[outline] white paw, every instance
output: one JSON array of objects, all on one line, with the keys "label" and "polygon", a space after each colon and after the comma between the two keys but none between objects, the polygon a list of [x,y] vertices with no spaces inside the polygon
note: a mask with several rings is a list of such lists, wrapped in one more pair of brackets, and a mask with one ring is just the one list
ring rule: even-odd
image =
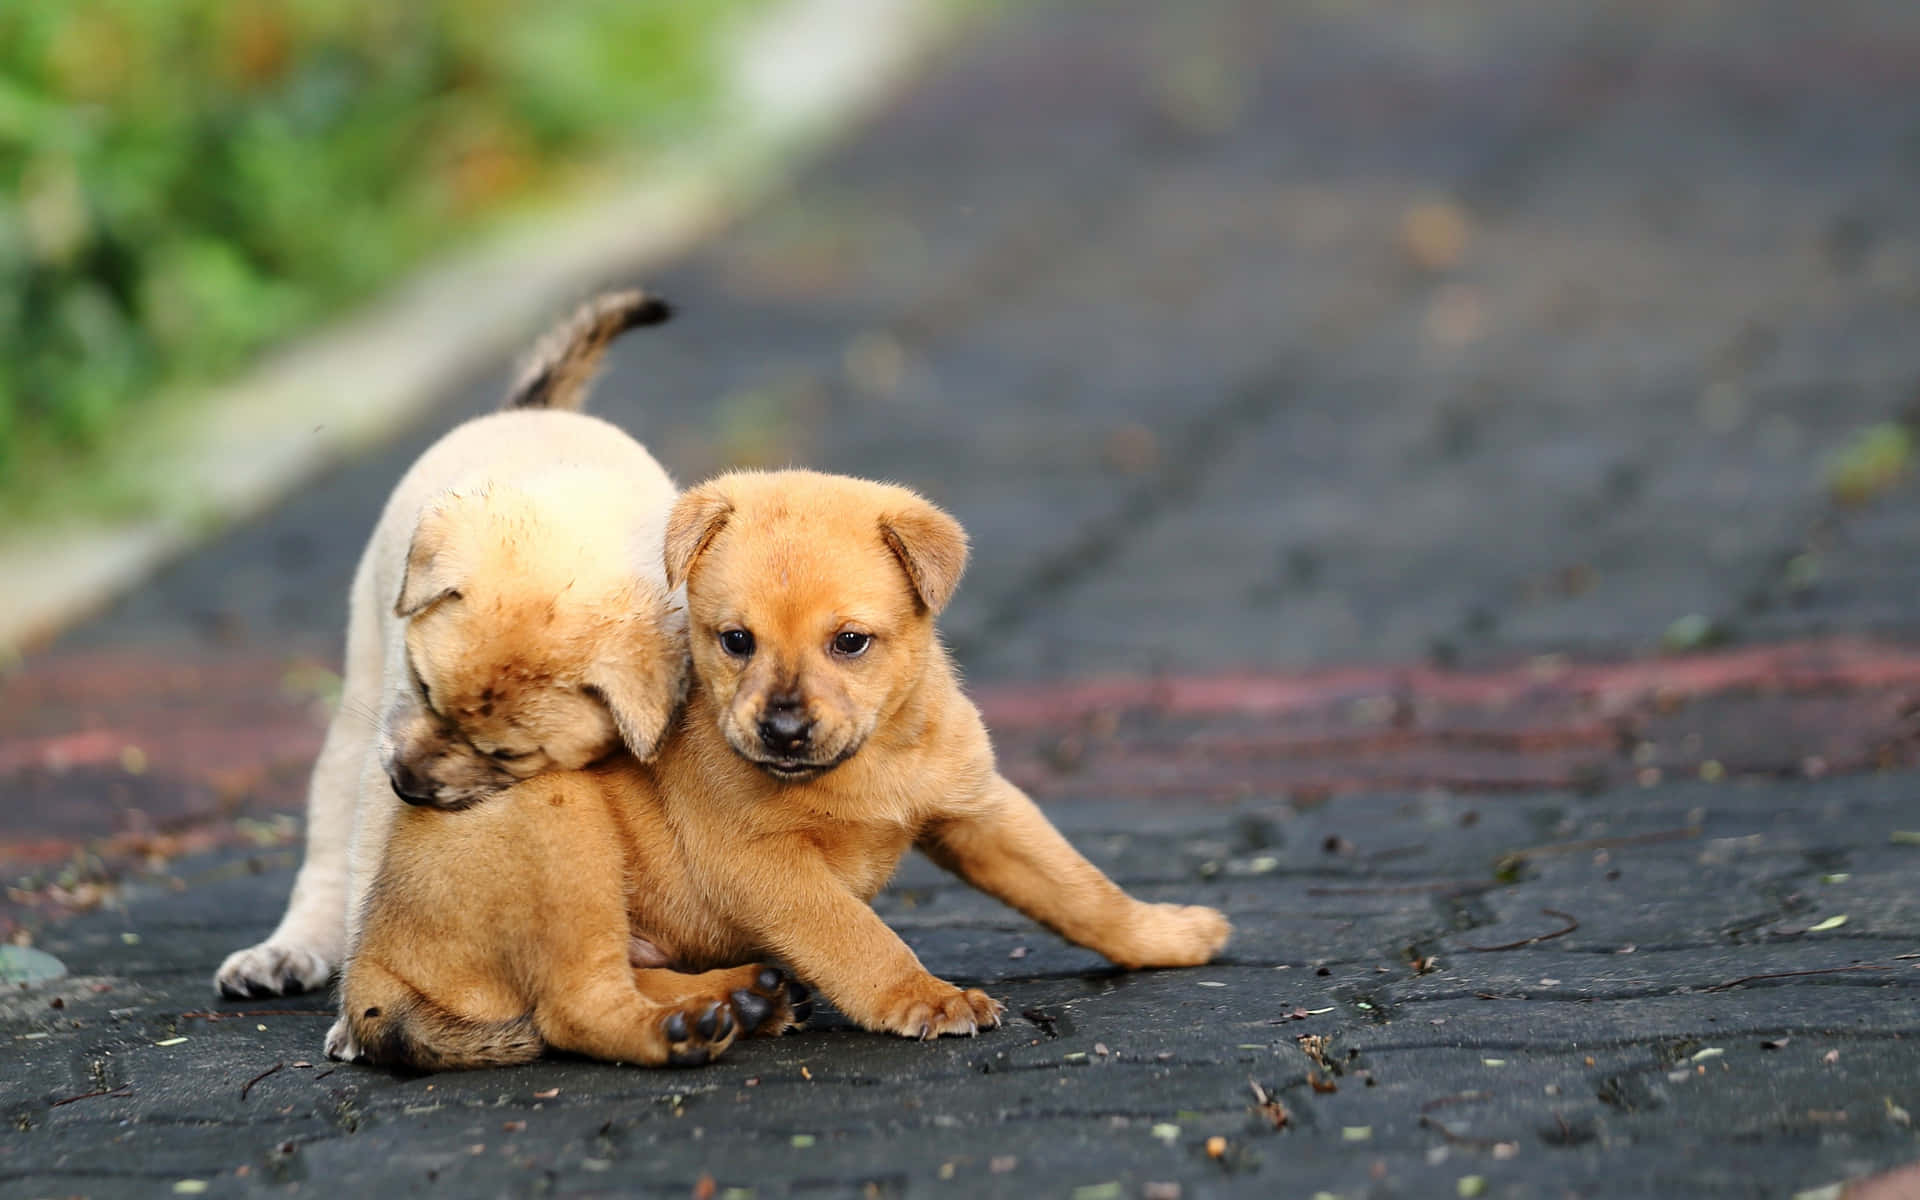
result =
[{"label": "white paw", "polygon": [[322,950],[301,945],[270,941],[230,954],[214,976],[215,987],[225,998],[238,999],[289,994],[315,989],[324,985],[333,974],[334,962]]},{"label": "white paw", "polygon": [[352,1035],[345,1017],[342,1015],[336,1019],[326,1035],[325,1044],[325,1052],[328,1058],[339,1061],[353,1062],[360,1061],[364,1056],[361,1048]]}]

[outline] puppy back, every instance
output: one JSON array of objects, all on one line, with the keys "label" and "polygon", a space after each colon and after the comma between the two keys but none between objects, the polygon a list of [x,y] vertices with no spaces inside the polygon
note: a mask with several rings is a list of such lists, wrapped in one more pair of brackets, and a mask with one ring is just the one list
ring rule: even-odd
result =
[{"label": "puppy back", "polygon": [[605,293],[588,301],[539,339],[502,406],[506,409],[547,408],[580,410],[609,344],[622,333],[635,327],[661,324],[671,317],[674,309],[664,300],[638,289]]}]

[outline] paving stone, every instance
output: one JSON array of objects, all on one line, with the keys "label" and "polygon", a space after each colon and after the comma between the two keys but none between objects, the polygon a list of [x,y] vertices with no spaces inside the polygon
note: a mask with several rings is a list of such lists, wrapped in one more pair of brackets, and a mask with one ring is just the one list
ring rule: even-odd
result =
[{"label": "paving stone", "polygon": [[559,1058],[508,1071],[411,1078],[319,1059],[326,997],[223,1005],[206,984],[221,956],[271,928],[297,860],[297,812],[337,658],[347,576],[393,478],[446,425],[496,402],[505,365],[405,435],[175,565],[0,686],[0,865],[14,885],[0,919],[66,964],[67,977],[0,997],[0,1195],[144,1196],[196,1179],[209,1193],[696,1194],[1059,1195],[1106,1200],[1178,1183],[1181,1195],[1791,1195],[1918,1159],[1920,927],[1915,750],[1914,482],[1850,507],[1831,495],[1829,457],[1865,426],[1913,420],[1920,274],[1920,12],[1896,0],[1830,4],[1812,26],[1792,0],[1648,6],[1472,0],[1423,6],[1125,2],[1027,7],[988,23],[778,199],[653,281],[685,315],[618,346],[594,406],[643,436],[679,476],[788,460],[911,482],[957,512],[977,549],[947,629],[995,731],[1003,763],[1089,856],[1146,899],[1218,904],[1239,928],[1224,959],[1198,971],[1120,973],[914,858],[877,905],[935,970],[1007,1000],[1003,1030],[925,1045],[858,1033],[826,1005],[806,1034],[741,1045],[708,1069],[646,1072]]}]

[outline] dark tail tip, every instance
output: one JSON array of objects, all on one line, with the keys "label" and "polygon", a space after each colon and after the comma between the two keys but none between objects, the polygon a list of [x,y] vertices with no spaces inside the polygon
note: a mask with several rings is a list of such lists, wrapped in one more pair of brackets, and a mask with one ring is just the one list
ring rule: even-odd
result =
[{"label": "dark tail tip", "polygon": [[663,298],[642,292],[626,293],[637,298],[631,306],[629,322],[625,328],[663,324],[674,316],[676,310],[670,302]]},{"label": "dark tail tip", "polygon": [[665,299],[637,288],[603,294],[588,301],[539,340],[502,407],[580,409],[590,385],[610,342],[628,329],[662,324],[674,316],[674,307]]}]

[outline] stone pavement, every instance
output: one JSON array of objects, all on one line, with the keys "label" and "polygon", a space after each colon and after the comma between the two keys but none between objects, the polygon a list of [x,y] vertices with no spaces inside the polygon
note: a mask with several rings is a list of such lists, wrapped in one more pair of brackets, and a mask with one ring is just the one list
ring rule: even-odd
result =
[{"label": "stone pavement", "polygon": [[1141,895],[1221,904],[1239,930],[1225,960],[1200,970],[1121,975],[914,860],[879,904],[934,970],[994,990],[1018,1017],[981,1039],[918,1045],[853,1032],[830,1013],[803,1035],[739,1047],[711,1069],[653,1073],[557,1060],[518,1070],[412,1080],[319,1058],[325,1003],[219,1004],[206,984],[221,955],[271,927],[297,859],[297,801],[328,693],[350,565],[391,481],[425,442],[499,393],[497,371],[419,430],[165,572],[147,589],[25,663],[0,692],[0,867],[15,881],[4,919],[72,972],[0,1000],[0,1196],[338,1192],[1166,1196],[1787,1196],[1857,1179],[1852,1195],[1920,1195],[1920,1093],[1920,621],[1920,492],[1908,481],[1857,505],[1834,498],[1834,458],[1866,429],[1920,420],[1920,11],[1903,2],[1596,3],[1442,0],[1426,5],[1115,1],[1006,12],[781,199],[656,281],[686,316],[621,346],[595,407],[638,432],[686,480],[731,463],[791,461],[905,480],[950,506],[975,535],[976,559],[948,625],[1013,773],[1088,853]]}]

